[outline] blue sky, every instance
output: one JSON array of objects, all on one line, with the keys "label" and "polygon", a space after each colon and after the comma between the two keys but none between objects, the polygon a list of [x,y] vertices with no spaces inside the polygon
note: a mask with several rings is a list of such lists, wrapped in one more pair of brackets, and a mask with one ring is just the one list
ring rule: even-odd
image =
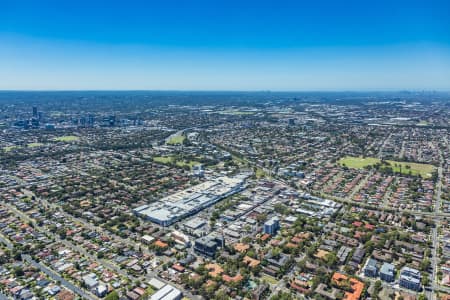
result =
[{"label": "blue sky", "polygon": [[450,1],[383,0],[373,1],[326,1],[322,0],[308,1],[213,1],[180,0],[152,1],[46,1],[0,0],[0,89],[146,89],[169,90],[390,90],[394,89],[433,90],[450,90]]}]

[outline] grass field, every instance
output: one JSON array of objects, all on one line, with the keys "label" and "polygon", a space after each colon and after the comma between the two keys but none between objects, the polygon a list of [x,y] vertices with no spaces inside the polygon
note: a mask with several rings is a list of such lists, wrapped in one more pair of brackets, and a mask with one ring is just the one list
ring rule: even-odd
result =
[{"label": "grass field", "polygon": [[357,169],[376,164],[376,163],[380,162],[380,159],[368,157],[364,158],[360,157],[355,157],[347,156],[345,157],[340,159],[339,163],[340,165],[344,165],[350,168],[357,168]]},{"label": "grass field", "polygon": [[26,146],[30,148],[36,147],[39,147],[45,145],[42,143],[30,143]]},{"label": "grass field", "polygon": [[171,156],[155,156],[157,157],[153,157],[153,159],[155,162],[165,164],[174,163],[178,166],[181,167],[188,166],[191,168],[195,165],[200,164],[199,162],[195,161],[179,161],[181,160],[175,161],[175,158]]},{"label": "grass field", "polygon": [[68,142],[77,141],[79,140],[79,137],[75,136],[62,136],[60,137],[54,138],[54,141],[64,142]]},{"label": "grass field", "polygon": [[8,147],[3,147],[3,149],[5,152],[9,152],[15,149],[18,149],[22,147],[18,146],[6,146]]},{"label": "grass field", "polygon": [[170,138],[167,142],[167,144],[172,145],[178,144],[182,144],[183,142],[186,138],[184,135],[177,135],[170,137]]},{"label": "grass field", "polygon": [[199,162],[195,161],[178,161],[177,160],[176,165],[181,167],[188,166],[191,168],[195,165],[201,164]]},{"label": "grass field", "polygon": [[153,161],[157,162],[158,163],[166,164],[171,162],[173,161],[173,157],[167,156],[168,157],[160,156],[155,156],[157,157],[153,157]]},{"label": "grass field", "polygon": [[[401,173],[406,175],[410,174],[415,176],[420,175],[426,178],[431,177],[435,167],[429,164],[414,163],[408,162],[401,162],[388,160],[386,161],[390,166],[395,173]],[[346,156],[348,157],[341,158],[338,163],[341,165],[344,165],[350,168],[354,168],[358,169],[373,165],[382,161],[378,158],[366,157],[368,158]]]}]

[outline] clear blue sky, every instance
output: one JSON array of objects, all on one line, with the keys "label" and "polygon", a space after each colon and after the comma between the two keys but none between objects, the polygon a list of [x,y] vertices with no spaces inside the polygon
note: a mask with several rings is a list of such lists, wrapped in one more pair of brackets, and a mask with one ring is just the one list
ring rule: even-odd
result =
[{"label": "clear blue sky", "polygon": [[230,0],[216,1],[177,0],[145,1],[94,1],[0,0],[0,89],[147,89],[170,90],[332,90],[437,89],[450,90],[450,1],[357,0],[259,1]]}]

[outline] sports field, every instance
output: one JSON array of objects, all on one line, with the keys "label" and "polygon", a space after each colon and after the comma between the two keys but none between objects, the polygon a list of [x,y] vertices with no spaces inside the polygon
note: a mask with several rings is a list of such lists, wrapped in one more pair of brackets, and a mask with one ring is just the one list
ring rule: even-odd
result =
[{"label": "sports field", "polygon": [[68,142],[77,141],[79,140],[79,137],[75,136],[62,136],[60,137],[54,138],[54,141],[64,142]]},{"label": "sports field", "polygon": [[191,168],[195,165],[201,164],[200,163],[196,161],[176,160],[175,159],[173,156],[155,156],[157,157],[153,157],[153,161],[157,162],[158,163],[167,164],[174,163],[178,166],[181,167],[188,166]]},{"label": "sports field", "polygon": [[[426,178],[431,177],[435,169],[434,165],[428,164],[417,163],[407,162],[402,162],[390,160],[386,161],[394,172],[403,174],[408,175],[408,174],[415,175],[420,175]],[[338,163],[341,165],[344,165],[350,168],[354,168],[358,169],[363,168],[367,166],[371,166],[381,162],[381,160],[377,158],[369,157],[364,158],[362,157],[357,157],[347,156],[340,159]]]},{"label": "sports field", "polygon": [[45,144],[39,143],[30,143],[26,146],[30,148],[43,146]]},{"label": "sports field", "polygon": [[18,146],[6,146],[8,147],[3,147],[3,149],[5,152],[9,152],[15,149],[18,149],[22,147]]},{"label": "sports field", "polygon": [[170,137],[170,138],[167,142],[167,144],[173,145],[178,144],[182,144],[186,137],[183,135],[177,135]]}]

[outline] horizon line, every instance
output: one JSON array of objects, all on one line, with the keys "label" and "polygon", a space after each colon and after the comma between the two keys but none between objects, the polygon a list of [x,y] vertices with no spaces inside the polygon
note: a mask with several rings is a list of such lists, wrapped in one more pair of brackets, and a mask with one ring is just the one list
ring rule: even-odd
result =
[{"label": "horizon line", "polygon": [[321,90],[313,89],[298,90],[294,89],[290,90],[288,89],[284,90],[258,89],[253,90],[237,89],[165,89],[0,89],[0,92],[231,92],[254,93],[296,93],[294,92],[302,93],[331,92],[395,92],[399,93],[404,92],[444,92],[450,93],[450,88],[421,89],[391,88],[393,89],[385,88],[381,88],[379,89],[325,89]]}]

